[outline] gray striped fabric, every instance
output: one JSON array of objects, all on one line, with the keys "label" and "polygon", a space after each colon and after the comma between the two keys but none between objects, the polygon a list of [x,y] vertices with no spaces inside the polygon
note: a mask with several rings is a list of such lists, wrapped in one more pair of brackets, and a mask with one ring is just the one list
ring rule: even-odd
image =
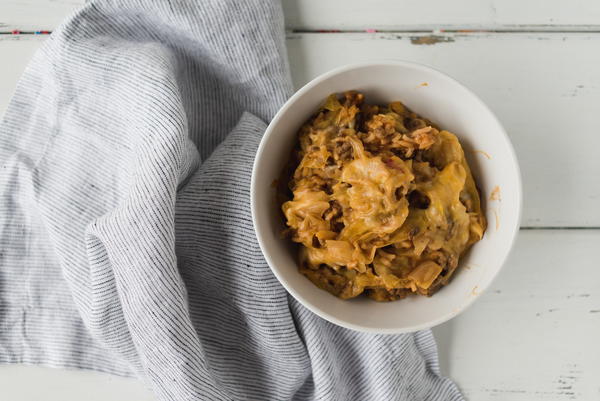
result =
[{"label": "gray striped fabric", "polygon": [[291,93],[283,36],[283,21],[279,4],[265,0],[145,1],[92,1],[70,18],[50,37],[27,68],[0,128],[0,357],[2,363],[29,363],[96,370],[141,378],[161,400],[455,400],[463,399],[453,382],[439,376],[435,344],[430,332],[392,336],[361,334],[334,326],[310,313],[290,297],[272,275],[261,254],[254,235],[249,208],[249,182],[254,154],[266,123]]}]

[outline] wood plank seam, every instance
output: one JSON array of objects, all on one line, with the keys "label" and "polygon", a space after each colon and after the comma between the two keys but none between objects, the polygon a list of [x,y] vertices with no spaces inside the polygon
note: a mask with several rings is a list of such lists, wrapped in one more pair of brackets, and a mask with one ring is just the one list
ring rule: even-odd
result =
[{"label": "wood plank seam", "polygon": [[[369,28],[361,29],[300,29],[290,28],[286,29],[286,34],[343,34],[347,33],[388,34],[432,34],[460,34],[479,33],[502,34],[531,33],[562,33],[566,34],[575,33],[600,34],[600,25],[595,25],[587,27],[569,27],[565,26],[564,28],[552,26],[559,29],[532,29],[532,27],[528,27],[520,29],[487,29],[463,27],[459,27],[448,29],[417,29],[413,28],[407,29],[373,29]],[[51,30],[40,29],[30,30],[13,30],[0,30],[0,35],[29,35],[52,34]]]},{"label": "wood plank seam", "polygon": [[600,25],[580,26],[539,26],[538,28],[531,26],[523,26],[512,28],[508,27],[500,28],[491,28],[487,29],[479,27],[463,26],[465,27],[439,28],[422,28],[408,27],[405,29],[375,29],[371,28],[357,29],[338,29],[325,27],[316,29],[290,28],[285,29],[287,33],[317,33],[321,34],[336,33],[387,33],[391,34],[422,33],[500,33],[567,33],[600,33]]}]

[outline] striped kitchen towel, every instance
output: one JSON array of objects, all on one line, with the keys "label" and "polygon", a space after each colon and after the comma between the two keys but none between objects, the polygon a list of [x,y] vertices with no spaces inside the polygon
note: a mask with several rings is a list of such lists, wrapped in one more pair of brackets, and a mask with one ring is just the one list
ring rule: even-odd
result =
[{"label": "striped kitchen towel", "polygon": [[455,384],[439,375],[435,344],[430,330],[408,335],[376,335],[354,332],[332,325],[309,312],[291,298],[272,275],[257,245],[249,210],[249,186],[253,157],[266,124],[292,91],[285,50],[283,21],[280,3],[266,0],[138,0],[90,1],[50,36],[27,68],[0,127],[0,362],[87,369],[140,377],[161,400],[462,400]]}]

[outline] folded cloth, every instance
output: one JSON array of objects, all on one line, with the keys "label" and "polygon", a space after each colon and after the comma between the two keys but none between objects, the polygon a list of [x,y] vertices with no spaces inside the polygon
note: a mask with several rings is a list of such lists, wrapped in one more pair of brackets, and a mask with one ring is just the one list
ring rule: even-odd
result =
[{"label": "folded cloth", "polygon": [[35,56],[21,80],[0,128],[0,362],[79,368],[140,377],[161,400],[462,400],[455,384],[439,375],[435,345],[430,330],[408,335],[376,335],[353,332],[331,324],[312,314],[291,298],[272,275],[257,245],[249,209],[249,185],[253,158],[263,129],[292,90],[286,59],[282,12],[278,3],[264,0],[146,1],[90,1],[54,32]]}]

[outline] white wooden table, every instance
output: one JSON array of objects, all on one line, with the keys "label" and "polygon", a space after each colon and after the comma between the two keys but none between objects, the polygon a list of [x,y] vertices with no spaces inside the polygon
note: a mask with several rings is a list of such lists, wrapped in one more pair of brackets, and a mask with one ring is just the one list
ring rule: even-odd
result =
[{"label": "white wooden table", "polygon": [[[600,261],[596,254],[600,247],[600,29],[600,2],[592,0],[456,0],[450,3],[442,0],[284,0],[288,31],[287,42],[294,82],[298,87],[323,71],[349,62],[394,58],[424,62],[448,73],[472,88],[496,112],[508,131],[520,159],[524,182],[523,227],[511,258],[491,290],[464,314],[433,330],[438,340],[442,372],[454,378],[469,400],[600,400]],[[0,366],[0,400],[150,400],[154,399],[137,381],[90,372],[52,370],[38,367]],[[0,34],[0,56],[0,115],[4,111],[18,79],[33,53],[46,38],[35,34],[10,35],[13,29],[30,32],[52,29],[83,0],[0,0]]]}]

